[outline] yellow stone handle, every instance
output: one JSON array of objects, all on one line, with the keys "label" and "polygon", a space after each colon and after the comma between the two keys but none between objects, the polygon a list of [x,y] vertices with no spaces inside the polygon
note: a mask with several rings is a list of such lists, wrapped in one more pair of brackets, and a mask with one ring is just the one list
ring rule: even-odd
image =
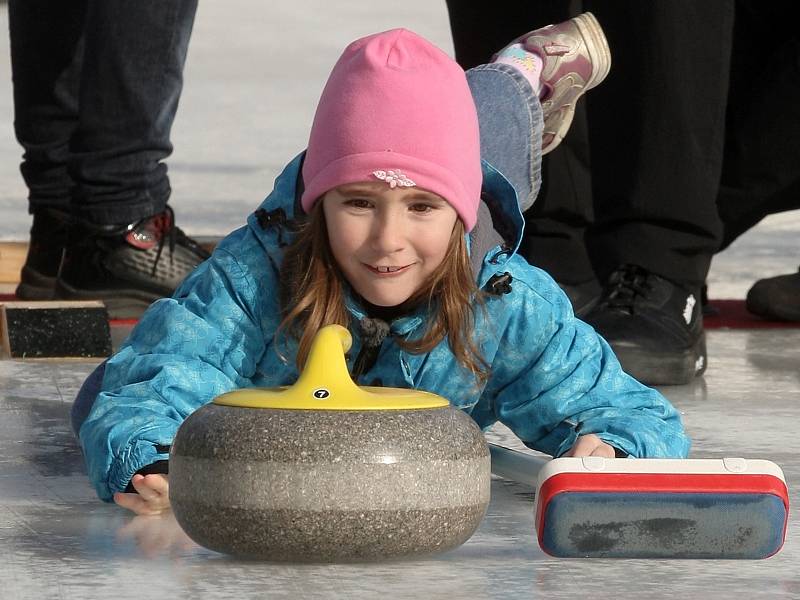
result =
[{"label": "yellow stone handle", "polygon": [[278,388],[256,388],[236,390],[219,396],[213,400],[215,404],[252,408],[292,409],[297,410],[391,410],[437,408],[449,406],[447,400],[437,395],[426,392],[408,389],[377,387],[362,387],[355,384],[350,376],[344,355],[352,346],[352,337],[347,329],[339,325],[330,325],[320,329],[313,341],[306,364],[296,383],[288,387]]},{"label": "yellow stone handle", "polygon": [[335,324],[321,328],[313,340],[304,368],[294,386],[300,386],[304,388],[315,387],[323,382],[335,383],[344,391],[349,391],[348,386],[356,387],[351,378],[345,360],[345,354],[350,348],[352,344],[352,337],[349,331],[344,327]]}]

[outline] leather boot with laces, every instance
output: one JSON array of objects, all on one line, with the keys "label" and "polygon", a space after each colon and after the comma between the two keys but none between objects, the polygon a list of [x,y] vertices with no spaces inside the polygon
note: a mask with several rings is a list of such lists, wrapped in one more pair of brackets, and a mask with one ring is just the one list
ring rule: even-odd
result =
[{"label": "leather boot with laces", "polygon": [[612,273],[597,304],[583,319],[591,325],[606,339],[616,354],[626,372],[648,385],[668,385],[689,383],[694,377],[704,372],[707,362],[700,296],[700,290],[670,281],[636,265],[623,265]]},{"label": "leather boot with laces", "polygon": [[98,225],[81,222],[71,226],[55,288],[55,297],[61,299],[101,300],[106,304],[110,316],[117,319],[138,318],[151,303],[159,298],[171,296],[181,281],[209,256],[208,252],[176,226],[172,209],[168,207],[163,212],[128,225]]}]

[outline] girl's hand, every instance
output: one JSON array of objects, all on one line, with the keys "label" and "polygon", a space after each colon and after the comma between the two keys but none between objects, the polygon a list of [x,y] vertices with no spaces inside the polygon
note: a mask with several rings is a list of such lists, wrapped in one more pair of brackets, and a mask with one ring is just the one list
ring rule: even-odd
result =
[{"label": "girl's hand", "polygon": [[134,516],[122,527],[117,531],[117,538],[121,540],[134,540],[141,554],[148,558],[155,558],[165,554],[173,556],[185,551],[199,547],[183,531],[178,524],[172,511],[167,511],[160,515],[154,516]]},{"label": "girl's hand", "polygon": [[114,500],[118,505],[130,510],[139,515],[157,515],[170,510],[168,476],[161,474],[151,474],[147,475],[135,474],[130,482],[139,494],[118,492],[114,494]]},{"label": "girl's hand", "polygon": [[604,442],[596,434],[586,434],[588,435],[579,436],[572,448],[562,456],[571,457],[600,456],[602,457],[615,458],[615,451],[612,446]]}]

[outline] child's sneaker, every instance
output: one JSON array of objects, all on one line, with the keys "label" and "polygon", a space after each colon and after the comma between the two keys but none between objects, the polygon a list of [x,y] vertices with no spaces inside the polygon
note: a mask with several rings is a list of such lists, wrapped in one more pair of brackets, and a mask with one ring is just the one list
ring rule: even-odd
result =
[{"label": "child's sneaker", "polygon": [[598,85],[608,74],[611,62],[611,55],[605,35],[596,18],[591,13],[586,12],[568,21],[536,30],[520,37],[512,45],[521,44],[523,49],[540,57],[543,63],[541,75],[542,88],[540,94],[544,120],[544,130],[541,153],[546,154],[555,148],[565,136],[572,122],[577,100],[588,90]]}]

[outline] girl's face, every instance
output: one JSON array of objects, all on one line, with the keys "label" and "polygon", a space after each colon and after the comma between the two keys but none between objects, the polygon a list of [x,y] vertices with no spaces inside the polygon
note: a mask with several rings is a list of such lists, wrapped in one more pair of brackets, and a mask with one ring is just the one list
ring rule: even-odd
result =
[{"label": "girl's face", "polygon": [[449,245],[452,231],[458,217],[456,211],[442,197],[415,187],[401,187],[391,188],[384,182],[365,182],[344,185],[327,192],[322,199],[331,250],[336,260],[352,287],[366,300],[374,305],[390,307],[403,303],[422,287],[443,261]]}]

